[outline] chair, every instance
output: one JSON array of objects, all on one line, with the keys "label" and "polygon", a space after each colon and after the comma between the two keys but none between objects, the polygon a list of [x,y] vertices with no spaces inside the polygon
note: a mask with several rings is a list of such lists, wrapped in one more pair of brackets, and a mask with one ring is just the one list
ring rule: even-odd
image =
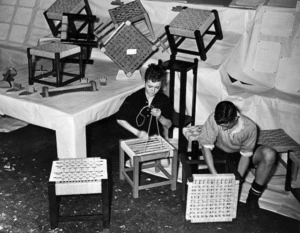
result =
[{"label": "chair", "polygon": [[[29,85],[33,85],[35,82],[48,85],[59,87],[70,83],[79,80],[84,77],[83,63],[82,59],[82,55],[80,46],[69,44],[65,44],[56,41],[51,43],[35,46],[37,47],[27,48],[28,65],[28,69],[29,75],[28,77]],[[35,76],[35,73],[34,69],[35,65],[33,61],[33,56],[36,57],[50,59],[52,60],[52,71],[51,71]],[[66,58],[70,57],[72,56],[78,56],[79,64],[79,70],[78,74],[74,73],[64,72],[62,64]],[[43,79],[51,75],[57,78],[54,82],[50,80],[48,81]],[[63,82],[63,76],[68,76],[73,77]]]},{"label": "chair", "polygon": [[[79,14],[63,13],[62,17],[61,38],[61,42],[63,43],[79,45],[83,52],[83,62],[86,64],[93,64],[93,60],[90,59],[92,48],[95,48],[99,45],[95,39],[94,30],[94,24],[97,19],[95,15],[85,15]],[[68,59],[68,62],[73,62],[78,63],[78,59]]]},{"label": "chair", "polygon": [[[133,197],[138,199],[139,195],[139,191],[142,190],[156,187],[166,185],[170,185],[172,190],[176,190],[177,174],[177,165],[178,161],[177,154],[172,146],[164,139],[160,136],[155,136],[146,141],[141,139],[137,139],[121,140],[119,144],[119,161],[120,159],[119,172],[120,180],[125,180],[132,186],[133,192]],[[140,172],[144,169],[154,167],[157,172],[160,171],[165,175],[167,180],[155,182],[148,184],[141,184],[140,179]],[[171,167],[171,172],[169,173],[158,161],[164,158],[169,158],[172,160]],[[125,167],[125,153],[129,156],[133,162],[132,167]],[[131,177],[129,173],[132,173],[132,179]]]},{"label": "chair", "polygon": [[149,31],[149,33],[153,40],[155,40],[155,36],[150,19],[140,0],[136,0],[125,4],[123,4],[115,8],[108,10],[113,23],[116,29],[120,26],[120,24],[124,22],[129,21],[134,25],[138,22],[143,21],[147,27]]},{"label": "chair", "polygon": [[[178,143],[178,153],[182,152],[186,146],[186,145],[182,131],[183,127],[185,127],[190,124],[194,125],[195,121],[196,102],[197,86],[197,77],[198,63],[198,59],[194,59],[194,62],[183,61],[179,60],[175,60],[174,56],[172,54],[170,60],[162,63],[162,65],[165,69],[170,71],[169,92],[169,97],[172,105],[175,110],[174,96],[175,90],[175,80],[176,78],[175,73],[178,72],[180,73],[179,82],[180,82],[179,101],[179,112],[174,111],[172,119],[173,126],[169,130],[169,138],[173,138],[173,131],[174,127],[177,127],[179,132]],[[186,105],[187,83],[187,74],[191,69],[193,73],[192,96],[191,116],[186,114]]]},{"label": "chair", "polygon": [[62,23],[62,19],[63,13],[69,13],[78,14],[83,12],[84,10],[87,15],[92,15],[92,12],[89,5],[88,0],[57,0],[44,12],[44,16],[49,26],[52,33],[55,37],[60,34]]},{"label": "chair", "polygon": [[[68,221],[98,220],[102,220],[103,228],[104,228],[103,232],[109,232],[110,222],[110,215],[109,192],[107,172],[107,161],[98,157],[92,158],[68,159],[53,161],[50,177],[48,184],[49,208],[51,230],[58,227],[58,223]],[[102,194],[102,214],[86,215],[65,216],[59,214],[60,204],[60,200],[62,196],[77,195],[84,195],[88,194]]]},{"label": "chair", "polygon": [[[210,11],[190,8],[183,8],[180,12],[171,22],[170,24],[165,27],[165,29],[169,44],[172,55],[176,56],[177,52],[200,56],[200,57],[204,62],[207,58],[206,54],[208,51],[217,40],[221,40],[223,37],[222,31],[219,19],[218,12],[215,10]],[[198,51],[191,50],[180,45],[186,40],[184,39],[190,39],[195,40],[197,47]],[[213,35],[209,37],[209,43],[205,46],[204,38],[208,35]],[[215,30],[210,30],[213,24]]]},{"label": "chair", "polygon": [[[100,50],[104,53],[122,69],[128,77],[132,76],[135,70],[141,67],[146,60],[157,50],[157,47],[153,44],[138,30],[127,20],[126,23],[122,23],[109,37],[105,42],[102,41],[103,35],[100,34],[98,35],[100,44],[99,43]],[[106,27],[107,25],[103,26]],[[98,30],[101,31],[101,29]]]}]

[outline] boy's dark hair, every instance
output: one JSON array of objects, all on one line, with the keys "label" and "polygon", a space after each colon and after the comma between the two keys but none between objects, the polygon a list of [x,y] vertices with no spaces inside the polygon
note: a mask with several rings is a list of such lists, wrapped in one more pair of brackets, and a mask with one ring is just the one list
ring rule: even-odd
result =
[{"label": "boy's dark hair", "polygon": [[214,117],[216,122],[219,126],[221,124],[226,124],[234,121],[237,116],[238,109],[237,108],[232,102],[228,101],[223,101],[218,103],[215,109],[215,113]]},{"label": "boy's dark hair", "polygon": [[153,63],[149,65],[145,73],[145,82],[148,82],[146,81],[151,80],[153,82],[163,82],[164,78],[166,74],[165,70],[159,65],[157,64],[153,64]]}]

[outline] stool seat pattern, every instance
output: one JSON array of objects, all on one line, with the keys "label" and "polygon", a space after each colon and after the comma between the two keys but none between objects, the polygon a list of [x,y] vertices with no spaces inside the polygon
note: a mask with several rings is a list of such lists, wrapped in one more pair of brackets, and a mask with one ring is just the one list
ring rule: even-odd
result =
[{"label": "stool seat pattern", "polygon": [[32,55],[44,57],[52,59],[55,59],[55,55],[57,52],[60,56],[60,58],[68,57],[68,56],[79,53],[81,52],[80,46],[68,44],[65,44],[57,41],[51,43],[39,45],[30,49],[30,54]]},{"label": "stool seat pattern", "polygon": [[129,21],[134,22],[144,18],[144,15],[142,15],[146,12],[139,1],[133,1],[115,8],[109,10],[109,13],[114,24],[120,24],[123,22]]},{"label": "stool seat pattern", "polygon": [[85,5],[85,2],[82,0],[57,0],[48,8],[47,13],[48,17],[52,19],[56,19],[57,20],[62,19],[62,14],[65,13],[76,13],[80,11]]},{"label": "stool seat pattern", "polygon": [[213,22],[215,18],[214,14],[210,11],[190,8],[185,8],[187,9],[184,9],[171,21],[169,31],[170,29],[170,33],[178,36],[182,36],[186,37],[195,38],[194,30],[199,30],[202,36],[204,33]]},{"label": "stool seat pattern", "polygon": [[209,174],[193,174],[193,182],[188,183],[188,192],[186,210],[186,219],[191,221],[192,223],[205,222],[219,222],[232,221],[233,218],[236,218],[238,197],[239,187],[239,181],[235,179],[234,174],[219,174],[215,175]]},{"label": "stool seat pattern", "polygon": [[[129,78],[136,69],[140,68],[145,61],[154,53],[157,48],[128,21],[126,23],[122,23],[116,31],[110,37],[103,45],[100,45],[102,51],[116,63],[125,73]],[[134,51],[132,54],[128,51]]]}]

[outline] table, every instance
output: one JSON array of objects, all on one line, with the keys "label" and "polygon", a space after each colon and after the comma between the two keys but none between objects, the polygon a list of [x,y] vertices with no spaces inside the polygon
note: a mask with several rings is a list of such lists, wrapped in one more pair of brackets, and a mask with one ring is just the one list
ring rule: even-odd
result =
[{"label": "table", "polygon": [[[40,94],[43,85],[39,84],[34,85],[37,90],[36,93],[26,96],[19,96],[20,91],[7,93],[5,88],[0,88],[0,114],[7,115],[29,123],[50,129],[55,130],[57,147],[57,156],[59,159],[70,158],[82,158],[87,157],[86,140],[86,125],[110,116],[117,112],[126,97],[144,86],[144,81],[140,78],[135,78],[124,80],[116,80],[116,76],[118,69],[114,64],[102,60],[99,64],[95,61],[95,65],[87,65],[86,76],[89,80],[95,80],[99,91],[93,92],[78,92],[47,98],[43,98]],[[18,69],[18,74],[15,78],[15,82],[21,83],[26,90],[28,80],[27,67]],[[107,76],[107,86],[100,86],[99,78],[104,72],[113,76]],[[70,64],[67,71],[72,71],[74,64]],[[105,67],[109,67],[110,70],[106,72]],[[80,84],[78,80],[74,85]],[[46,65],[43,69],[47,69]]]}]

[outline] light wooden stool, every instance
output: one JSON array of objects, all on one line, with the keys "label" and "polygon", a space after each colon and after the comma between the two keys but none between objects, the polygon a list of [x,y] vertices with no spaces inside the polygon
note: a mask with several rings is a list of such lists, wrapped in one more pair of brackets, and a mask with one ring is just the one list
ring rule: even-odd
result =
[{"label": "light wooden stool", "polygon": [[[92,13],[89,5],[88,0],[57,0],[44,12],[44,16],[48,24],[53,35],[53,36],[57,36],[61,32],[62,20],[63,13],[70,13],[77,14],[81,13],[81,15],[84,10],[87,15],[92,15]],[[77,30],[79,32],[83,29],[81,28]]]},{"label": "light wooden stool", "polygon": [[[98,220],[102,219],[102,222],[104,230],[103,232],[109,232],[110,222],[110,216],[109,195],[108,186],[107,167],[107,163],[105,159],[100,159],[99,157],[92,158],[68,159],[53,161],[51,173],[48,185],[50,220],[51,230],[57,227],[59,222],[79,220]],[[102,214],[88,215],[64,216],[60,216],[59,211],[59,201],[61,196],[71,195],[94,194],[98,194],[102,193]]]},{"label": "light wooden stool", "polygon": [[[133,190],[133,197],[138,198],[140,190],[166,185],[171,185],[171,190],[176,190],[177,174],[177,154],[172,146],[164,139],[160,136],[152,136],[148,141],[140,139],[121,140],[119,146],[120,165],[119,168],[120,176],[120,180],[126,179],[128,183],[132,186]],[[149,184],[145,185],[141,185],[139,177],[140,175],[140,170],[146,169],[147,168],[156,167],[156,171],[160,171],[166,176],[168,180]],[[171,173],[167,172],[163,166],[159,163],[159,159],[168,158],[172,159],[171,168]],[[125,152],[133,161],[132,167],[126,168],[125,165]],[[128,172],[133,172],[133,178],[131,179]],[[144,162],[150,162],[153,161],[152,165]]]},{"label": "light wooden stool", "polygon": [[151,36],[153,40],[155,40],[155,36],[150,19],[140,0],[136,0],[125,4],[121,5],[118,7],[108,10],[115,28],[118,28],[120,24],[124,22],[129,21],[133,24],[137,23],[135,22],[143,21],[148,28],[150,36]]},{"label": "light wooden stool", "polygon": [[207,222],[224,222],[231,221],[236,218],[238,198],[239,188],[239,180],[236,180],[234,174],[193,174],[193,182],[188,182],[188,192],[186,210],[186,219],[191,221],[192,223]]},{"label": "light wooden stool", "polygon": [[[223,39],[223,36],[218,14],[217,10],[208,11],[210,10],[205,10],[189,8],[183,8],[180,12],[165,28],[170,48],[172,55],[176,55],[178,52],[183,53],[200,56],[201,59],[205,61],[207,58],[206,54],[208,51],[216,41]],[[198,51],[188,49],[180,46],[184,41],[186,39],[191,39],[195,40],[198,50]],[[209,35],[213,37],[209,37],[209,42],[206,46],[204,42],[204,37]],[[215,30],[210,30],[213,24]]]},{"label": "light wooden stool", "polygon": [[[28,79],[30,85],[33,85],[35,82],[48,85],[59,87],[81,79],[84,75],[82,54],[80,46],[68,44],[64,44],[56,41],[51,43],[40,45],[27,49],[28,65],[29,76]],[[35,65],[33,61],[33,56],[42,58],[51,59],[53,68],[52,71],[47,72],[36,76],[34,74],[34,69]],[[62,67],[63,59],[67,58],[73,56],[79,56],[79,73],[77,74],[66,72],[64,72]],[[42,78],[52,75],[56,77],[56,82],[47,81]],[[74,77],[63,82],[63,75]]]}]

